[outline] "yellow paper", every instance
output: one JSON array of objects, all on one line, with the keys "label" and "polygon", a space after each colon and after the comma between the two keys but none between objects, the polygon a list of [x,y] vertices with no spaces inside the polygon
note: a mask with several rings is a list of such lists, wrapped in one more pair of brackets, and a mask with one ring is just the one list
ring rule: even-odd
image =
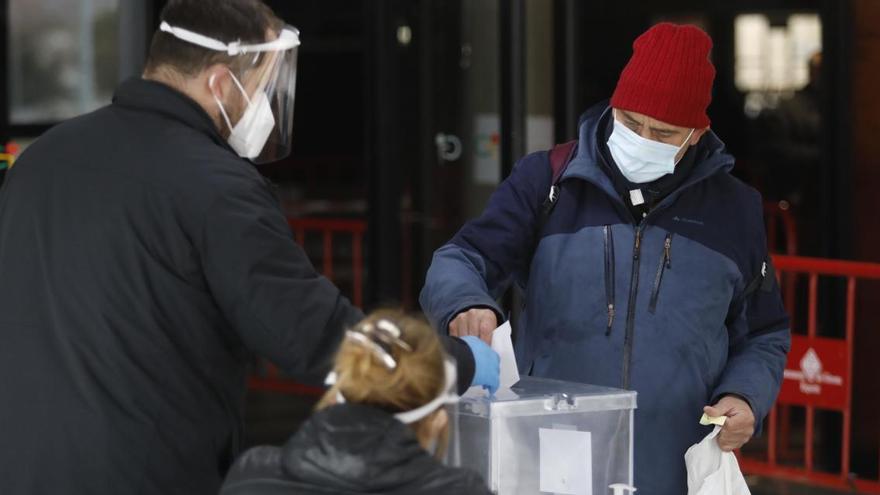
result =
[{"label": "yellow paper", "polygon": [[720,426],[724,426],[725,422],[726,422],[727,418],[726,416],[715,417],[711,417],[704,413],[700,420],[700,424],[704,426],[715,425]]}]

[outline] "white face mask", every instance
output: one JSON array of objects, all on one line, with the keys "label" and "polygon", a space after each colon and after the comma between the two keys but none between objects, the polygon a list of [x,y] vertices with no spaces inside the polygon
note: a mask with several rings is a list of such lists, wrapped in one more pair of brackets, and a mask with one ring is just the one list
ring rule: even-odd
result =
[{"label": "white face mask", "polygon": [[[266,143],[275,125],[275,121],[272,110],[265,92],[261,90],[257,92],[253,101],[249,98],[246,92],[235,76],[230,73],[234,82],[241,92],[248,104],[242,116],[233,127],[221,101],[214,95],[215,100],[219,107],[221,113],[231,131],[227,140],[230,146],[242,157],[249,159],[254,159],[259,155]],[[214,83],[212,78],[210,84]]]},{"label": "white face mask", "polygon": [[695,129],[693,129],[680,147],[643,138],[614,117],[613,131],[607,142],[611,154],[619,169],[626,179],[633,183],[639,184],[651,182],[665,175],[673,173],[677,161],[676,157],[681,149],[688,143]]}]

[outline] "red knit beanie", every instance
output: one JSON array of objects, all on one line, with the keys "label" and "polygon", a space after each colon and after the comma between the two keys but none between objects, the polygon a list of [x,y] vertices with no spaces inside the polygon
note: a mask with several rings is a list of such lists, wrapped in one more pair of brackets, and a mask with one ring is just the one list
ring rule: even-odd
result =
[{"label": "red knit beanie", "polygon": [[715,70],[709,58],[712,40],[703,30],[691,25],[677,25],[670,23],[661,23],[654,26],[637,38],[633,44],[633,55],[622,72],[611,100],[611,107],[637,112],[672,125],[701,129],[711,125],[706,110],[710,102]]}]

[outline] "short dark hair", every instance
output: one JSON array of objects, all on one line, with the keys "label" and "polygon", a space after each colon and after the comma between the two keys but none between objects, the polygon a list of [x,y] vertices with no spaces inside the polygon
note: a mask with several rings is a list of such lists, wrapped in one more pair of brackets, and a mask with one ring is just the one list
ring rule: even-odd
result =
[{"label": "short dark hair", "polygon": [[[226,43],[237,41],[244,43],[260,43],[266,41],[266,30],[280,30],[284,23],[260,0],[169,0],[160,15],[160,19],[175,27],[183,28]],[[170,67],[181,74],[192,76],[213,65],[220,63],[234,66],[236,59],[223,52],[209,49],[181,40],[171,34],[157,30],[153,36],[145,68],[146,72],[152,72],[163,66]]]}]

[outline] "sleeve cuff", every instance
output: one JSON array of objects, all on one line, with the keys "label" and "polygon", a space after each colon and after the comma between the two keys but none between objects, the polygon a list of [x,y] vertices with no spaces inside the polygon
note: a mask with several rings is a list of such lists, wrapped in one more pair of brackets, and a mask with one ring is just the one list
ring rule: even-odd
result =
[{"label": "sleeve cuff", "polygon": [[443,334],[449,334],[449,325],[456,316],[471,309],[480,308],[492,310],[496,316],[496,321],[499,325],[506,320],[499,306],[494,301],[488,302],[482,300],[478,301],[471,301],[464,304],[458,309],[450,313],[450,315],[442,322],[442,326],[438,330]]},{"label": "sleeve cuff", "polygon": [[749,406],[755,418],[755,431],[753,435],[753,438],[760,436],[763,430],[763,424],[767,413],[763,414],[756,410],[754,400],[742,393],[730,391],[725,391],[723,392],[716,392],[713,396],[711,403],[713,405],[718,403],[724,396],[733,396],[745,401]]}]

